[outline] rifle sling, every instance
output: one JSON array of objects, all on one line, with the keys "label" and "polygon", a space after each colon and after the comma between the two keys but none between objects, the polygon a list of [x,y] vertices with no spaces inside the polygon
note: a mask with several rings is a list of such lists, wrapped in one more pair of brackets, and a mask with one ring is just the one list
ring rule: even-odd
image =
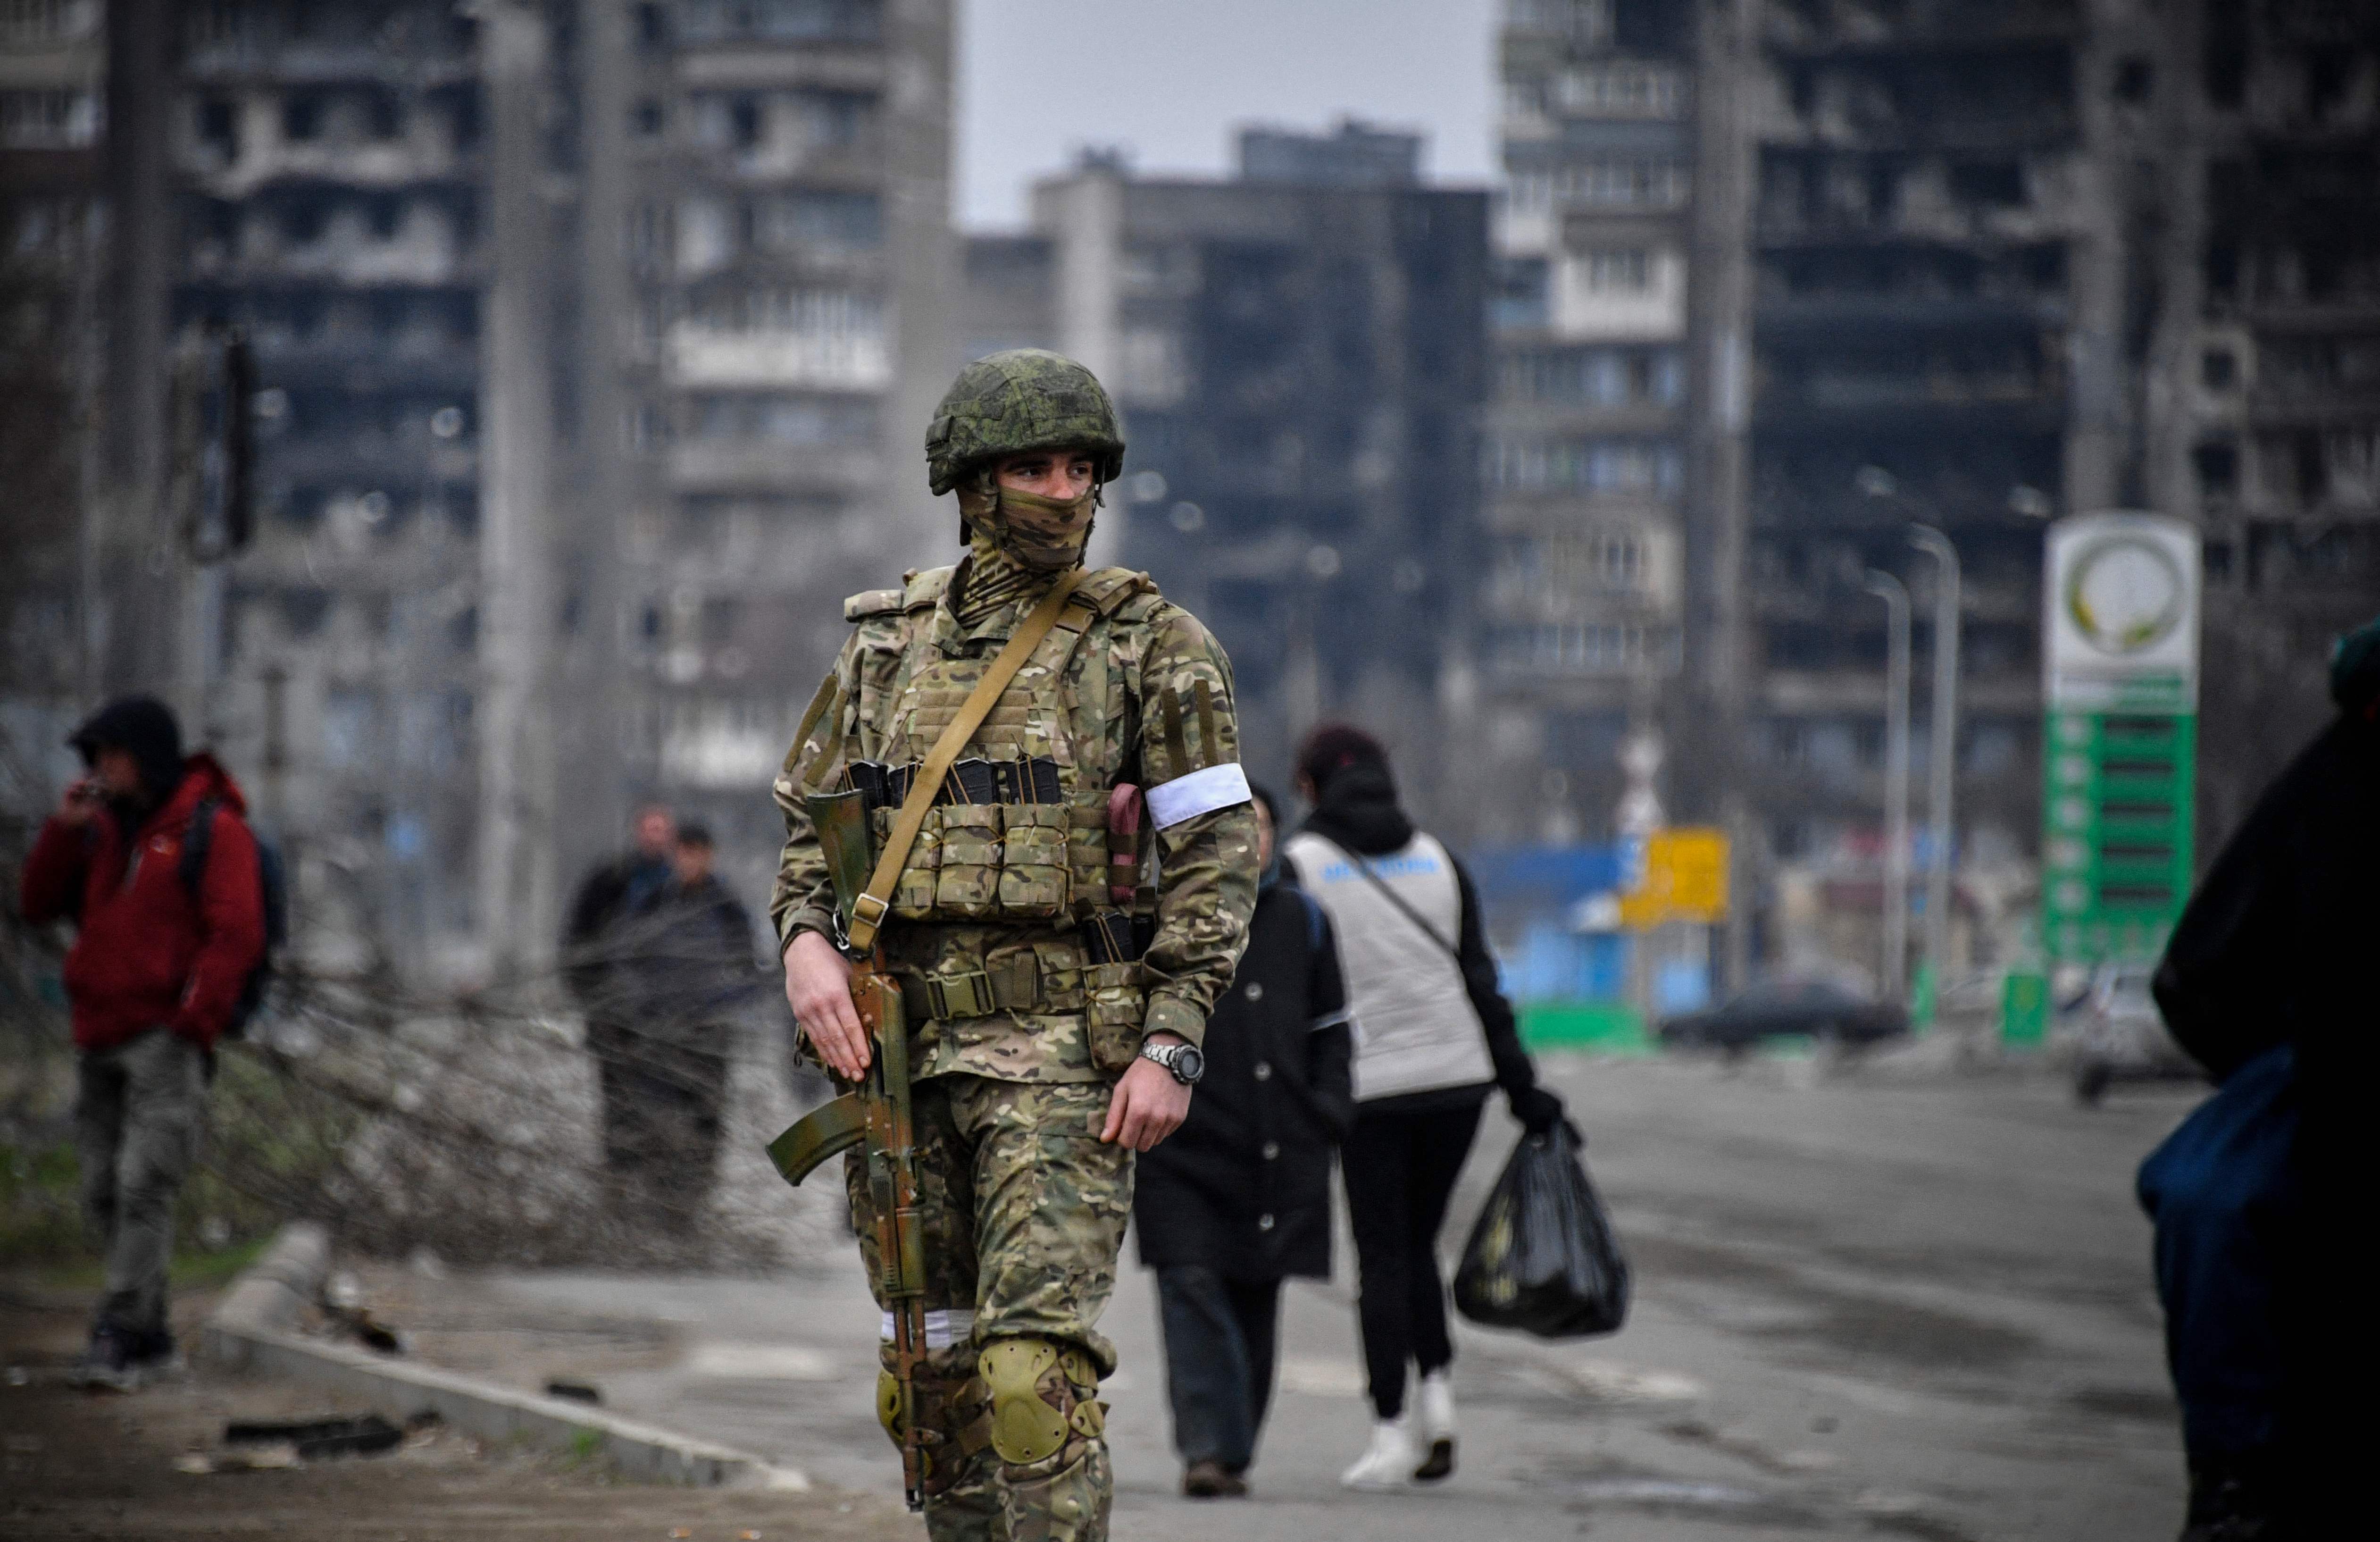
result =
[{"label": "rifle sling", "polygon": [[856,898],[846,937],[853,953],[867,953],[890,911],[890,898],[943,778],[1020,669],[1055,625],[1085,573],[1078,568],[1066,571],[1019,626],[932,747],[900,808],[865,892]]}]

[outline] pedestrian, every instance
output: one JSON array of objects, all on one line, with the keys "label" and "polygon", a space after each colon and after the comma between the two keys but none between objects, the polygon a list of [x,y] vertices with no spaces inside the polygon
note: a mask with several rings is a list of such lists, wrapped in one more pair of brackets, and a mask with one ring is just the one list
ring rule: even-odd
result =
[{"label": "pedestrian", "polygon": [[[167,1308],[175,1203],[203,1137],[213,1051],[267,946],[261,868],[239,788],[211,754],[184,755],[175,715],[154,698],[134,696],[107,704],[69,737],[88,769],[43,825],[21,872],[21,909],[28,922],[72,921],[77,934],[64,968],[78,1057],[76,1141],[86,1215],[104,1256],[103,1285],[86,1352],[71,1374],[78,1384],[130,1390],[177,1365]],[[204,813],[203,870],[185,874],[182,853]]]},{"label": "pedestrian", "polygon": [[2138,1193],[2155,1224],[2155,1260],[2171,1373],[2180,1404],[2190,1491],[2186,1542],[2269,1542],[2356,1529],[2342,1518],[2368,1510],[2357,1476],[2374,1426],[2362,1391],[2380,1369],[2366,1285],[2370,1267],[2352,1262],[2374,1167],[2368,1106],[2380,1078],[2370,957],[2380,912],[2380,619],[2339,640],[2329,680],[2338,715],[2266,790],[2208,870],[2180,918],[2152,985],[2168,1029],[2220,1085],[2142,1166]]},{"label": "pedestrian", "polygon": [[596,1063],[605,1174],[613,1200],[633,1206],[640,1202],[647,1136],[639,1102],[646,1050],[637,1014],[638,932],[633,923],[672,880],[676,820],[668,807],[653,803],[638,809],[633,821],[633,845],[626,854],[601,864],[582,880],[570,910],[564,937],[563,978],[586,1016],[586,1049]]},{"label": "pedestrian", "polygon": [[715,842],[703,825],[686,822],[674,829],[671,876],[617,924],[624,941],[623,990],[635,1038],[616,1075],[614,1111],[638,1212],[669,1232],[684,1232],[702,1213],[713,1183],[738,1012],[758,979],[749,913],[713,870]]},{"label": "pedestrian", "polygon": [[[1435,1243],[1491,1087],[1503,1090],[1512,1114],[1531,1135],[1546,1133],[1565,1117],[1560,1098],[1538,1084],[1488,949],[1477,892],[1467,871],[1402,809],[1385,750],[1370,735],[1349,725],[1326,725],[1310,735],[1297,758],[1297,786],[1314,811],[1285,849],[1301,884],[1329,913],[1338,939],[1353,1016],[1362,1031],[1354,1066],[1356,1122],[1342,1150],[1342,1170],[1357,1257],[1361,1333],[1375,1425],[1367,1450],[1342,1476],[1350,1488],[1392,1488],[1443,1478],[1453,1470],[1457,1430],[1449,1375],[1453,1354]],[[1408,1365],[1419,1375],[1417,1418],[1404,1419]]]},{"label": "pedestrian", "polygon": [[1184,1465],[1182,1492],[1192,1498],[1242,1497],[1273,1388],[1281,1282],[1291,1277],[1327,1278],[1330,1275],[1330,1175],[1335,1147],[1354,1124],[1353,1043],[1337,951],[1326,913],[1284,877],[1276,848],[1275,800],[1261,786],[1254,788],[1262,876],[1241,965],[1207,1025],[1205,1070],[1184,1123],[1140,1161],[1133,1206],[1141,1261],[1156,1270],[1175,1446]]},{"label": "pedestrian", "polygon": [[[1112,1486],[1098,1382],[1115,1369],[1115,1349],[1098,1330],[1131,1208],[1133,1160],[1180,1125],[1200,1071],[1206,1018],[1236,966],[1257,892],[1257,844],[1224,652],[1195,618],[1163,599],[1144,574],[1080,567],[1102,488],[1120,474],[1125,450],[1107,393],[1081,365],[1043,350],[997,352],[965,368],[935,414],[926,443],[932,492],[957,492],[965,559],[845,602],[854,631],[805,720],[774,791],[789,832],[771,904],[794,1013],[814,1051],[840,1076],[860,1077],[872,1055],[851,995],[846,925],[806,797],[835,786],[874,795],[879,844],[927,759],[1014,636],[1042,634],[942,778],[925,783],[922,835],[902,857],[875,951],[906,1001],[929,1356],[905,1407],[888,1348],[880,1417],[897,1443],[913,1419],[927,1426],[923,1503],[930,1536],[1103,1542]],[[893,1335],[875,1246],[875,1197],[856,1152],[845,1159],[856,1232]]]}]

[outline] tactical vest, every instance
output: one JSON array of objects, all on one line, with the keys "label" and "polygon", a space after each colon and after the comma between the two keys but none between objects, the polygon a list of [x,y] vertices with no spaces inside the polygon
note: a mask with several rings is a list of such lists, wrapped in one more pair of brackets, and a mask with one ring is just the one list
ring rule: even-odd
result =
[{"label": "tactical vest", "polygon": [[[1086,576],[1072,604],[1020,671],[978,731],[925,819],[892,896],[892,916],[903,921],[944,925],[1058,924],[1120,908],[1112,892],[1119,879],[1138,892],[1134,909],[1153,909],[1153,895],[1137,880],[1146,831],[1111,851],[1109,795],[1124,767],[1110,722],[1131,706],[1115,689],[1109,659],[1082,644],[1095,620],[1152,588],[1141,574],[1105,568]],[[866,758],[898,776],[923,760],[984,674],[996,649],[979,648],[955,658],[943,650],[937,636],[937,605],[947,576],[927,575],[905,589],[856,596],[845,609],[853,620],[899,613],[901,661],[890,695],[861,705],[859,747]],[[898,796],[890,796],[871,809],[872,834],[880,850],[897,814]]]}]

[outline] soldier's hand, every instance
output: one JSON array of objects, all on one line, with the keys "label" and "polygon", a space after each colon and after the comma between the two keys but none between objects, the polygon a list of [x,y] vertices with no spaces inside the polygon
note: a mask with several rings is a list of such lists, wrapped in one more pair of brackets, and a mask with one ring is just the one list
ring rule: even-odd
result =
[{"label": "soldier's hand", "polygon": [[1112,1093],[1107,1121],[1100,1138],[1104,1142],[1123,1144],[1139,1152],[1148,1152],[1181,1125],[1190,1106],[1193,1088],[1175,1080],[1172,1073],[1155,1062],[1138,1059],[1123,1075]]},{"label": "soldier's hand", "polygon": [[870,1046],[850,992],[851,964],[829,940],[814,930],[796,931],[783,956],[786,998],[800,1027],[830,1068],[850,1081],[863,1076],[870,1061]]}]

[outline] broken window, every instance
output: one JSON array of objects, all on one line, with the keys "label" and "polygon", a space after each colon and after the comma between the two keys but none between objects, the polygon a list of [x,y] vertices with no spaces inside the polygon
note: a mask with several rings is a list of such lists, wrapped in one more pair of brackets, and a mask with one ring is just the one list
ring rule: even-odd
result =
[{"label": "broken window", "polygon": [[312,92],[294,92],[285,98],[282,106],[282,128],[284,139],[301,142],[313,140],[322,133],[323,102],[319,94]]},{"label": "broken window", "polygon": [[1950,166],[1949,182],[1953,197],[1963,202],[1994,207],[2013,207],[2025,202],[2025,184],[2022,164],[2012,159],[1958,163]]},{"label": "broken window", "polygon": [[2201,497],[2209,500],[2228,499],[2236,495],[2239,488],[2239,456],[2236,445],[2227,441],[2216,441],[2199,444],[2192,453]]}]

